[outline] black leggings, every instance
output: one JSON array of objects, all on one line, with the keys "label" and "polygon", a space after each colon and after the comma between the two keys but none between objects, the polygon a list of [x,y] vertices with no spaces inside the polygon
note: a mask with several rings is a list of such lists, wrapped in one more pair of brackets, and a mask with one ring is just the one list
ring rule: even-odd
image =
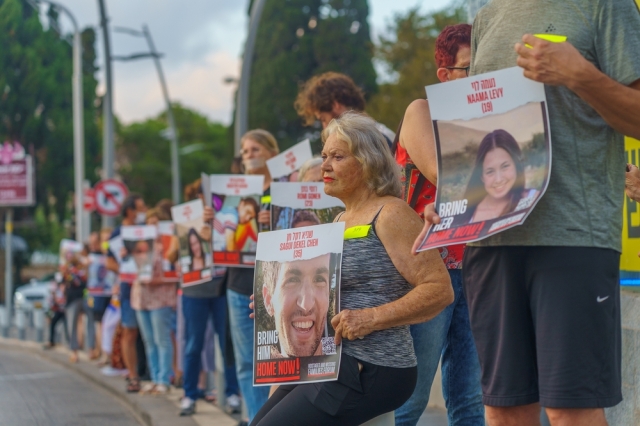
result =
[{"label": "black leggings", "polygon": [[251,426],[340,426],[359,425],[380,415],[398,409],[412,394],[417,380],[417,368],[390,368],[359,361],[363,366],[362,371],[358,372],[357,359],[343,354],[338,381],[280,386],[260,410],[252,421]]},{"label": "black leggings", "polygon": [[64,332],[67,342],[69,341],[69,337],[65,313],[64,311],[56,311],[51,319],[50,324],[49,341],[51,345],[55,345],[55,329],[58,322],[61,321],[63,322]]}]

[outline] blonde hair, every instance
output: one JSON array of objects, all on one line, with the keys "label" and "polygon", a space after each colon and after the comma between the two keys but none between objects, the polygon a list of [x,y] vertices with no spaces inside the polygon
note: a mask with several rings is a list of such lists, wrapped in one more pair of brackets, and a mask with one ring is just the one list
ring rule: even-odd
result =
[{"label": "blonde hair", "polygon": [[301,167],[299,171],[298,180],[298,181],[302,182],[304,178],[308,171],[316,167],[321,166],[323,162],[322,158],[316,157],[315,157],[306,161]]},{"label": "blonde hair", "polygon": [[332,120],[322,133],[323,145],[331,135],[335,135],[338,139],[347,143],[350,152],[362,165],[365,181],[369,188],[378,196],[391,196],[400,197],[402,193],[400,177],[400,168],[395,161],[385,138],[377,128],[375,120],[362,113],[347,111],[338,118]]},{"label": "blonde hair", "polygon": [[276,140],[274,136],[269,132],[265,130],[261,129],[255,129],[247,132],[242,136],[241,141],[241,145],[246,139],[250,139],[258,143],[274,154],[278,154],[280,151]]}]

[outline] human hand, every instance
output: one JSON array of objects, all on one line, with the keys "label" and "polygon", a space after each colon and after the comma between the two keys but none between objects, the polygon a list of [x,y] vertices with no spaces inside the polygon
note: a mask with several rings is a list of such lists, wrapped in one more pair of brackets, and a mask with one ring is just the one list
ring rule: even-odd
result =
[{"label": "human hand", "polygon": [[625,192],[628,197],[637,202],[640,201],[640,169],[636,166],[632,164],[627,164],[625,176]]},{"label": "human hand", "polygon": [[[517,65],[524,69],[524,76],[535,81],[554,86],[564,85],[570,88],[575,85],[588,67],[593,65],[583,57],[581,53],[571,44],[567,42],[556,43],[541,39],[530,34],[525,34],[522,38],[523,43],[515,44],[515,50],[518,55]],[[525,43],[531,46],[527,47]]]},{"label": "human hand", "polygon": [[[255,311],[254,306],[254,296],[253,293],[250,297],[251,303],[250,301],[249,308],[253,311]],[[249,317],[252,319],[256,318],[255,317],[255,312],[253,312],[249,314]]]},{"label": "human hand", "polygon": [[334,341],[336,345],[340,345],[343,338],[350,340],[361,339],[375,330],[372,327],[374,318],[372,309],[349,310],[345,309],[332,318],[331,323],[335,331]]},{"label": "human hand", "polygon": [[270,225],[271,219],[271,214],[270,210],[261,210],[259,213],[257,218],[257,222],[261,224]]},{"label": "human hand", "polygon": [[439,224],[441,220],[440,216],[436,213],[435,208],[435,203],[432,203],[425,206],[424,215],[424,226],[422,230],[414,242],[411,251],[414,256],[418,253],[417,251],[425,237],[428,231],[433,224]]},{"label": "human hand", "polygon": [[204,206],[203,215],[203,220],[205,223],[209,223],[213,221],[215,214],[214,209],[210,206]]}]

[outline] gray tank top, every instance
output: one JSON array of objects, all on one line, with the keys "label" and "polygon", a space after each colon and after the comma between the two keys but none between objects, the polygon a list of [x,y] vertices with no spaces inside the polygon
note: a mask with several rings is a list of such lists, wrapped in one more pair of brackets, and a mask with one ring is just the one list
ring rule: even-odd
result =
[{"label": "gray tank top", "polygon": [[[396,269],[382,243],[376,235],[375,226],[381,208],[370,224],[367,234],[359,238],[345,239],[341,275],[340,305],[341,309],[355,310],[380,306],[403,297],[413,288]],[[408,325],[374,332],[364,337],[353,341],[343,340],[343,352],[360,360],[385,367],[404,368],[417,366],[412,339]]]}]

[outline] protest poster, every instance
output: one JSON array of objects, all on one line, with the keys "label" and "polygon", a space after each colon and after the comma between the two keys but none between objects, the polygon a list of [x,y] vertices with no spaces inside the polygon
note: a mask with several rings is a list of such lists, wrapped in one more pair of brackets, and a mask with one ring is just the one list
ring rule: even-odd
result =
[{"label": "protest poster", "polygon": [[309,140],[307,139],[284,151],[278,155],[266,161],[269,172],[274,181],[285,182],[296,182],[298,179],[298,171],[306,161],[311,159],[313,156]]},{"label": "protest poster", "polygon": [[212,205],[215,212],[213,236],[213,247],[214,263],[218,266],[247,267],[253,267],[255,263],[255,254],[257,245],[259,229],[257,221],[257,217],[263,203],[270,203],[270,197],[263,197],[264,176],[238,175],[210,175],[210,185]]},{"label": "protest poster", "polygon": [[153,277],[154,253],[154,245],[157,238],[157,230],[156,226],[150,225],[136,225],[132,226],[122,226],[121,231],[122,243],[121,256],[121,260],[119,264],[119,278],[121,282],[132,283],[137,279],[142,282],[149,282]]},{"label": "protest poster", "polygon": [[103,254],[91,253],[88,257],[87,291],[92,296],[112,296],[112,288],[117,279],[117,275],[114,272],[107,269],[107,256]]},{"label": "protest poster", "polygon": [[157,226],[158,228],[158,241],[160,245],[159,250],[161,257],[163,277],[163,280],[167,282],[178,282],[178,272],[175,267],[175,262],[172,262],[169,258],[170,254],[179,244],[175,235],[175,224],[171,221],[159,221]]},{"label": "protest poster", "polygon": [[211,280],[213,263],[211,242],[212,232],[210,225],[205,223],[203,218],[204,206],[202,200],[198,199],[175,206],[171,209],[175,230],[179,243],[179,264],[182,288],[203,283]]},{"label": "protest poster", "polygon": [[[254,369],[253,380],[254,386],[328,381],[337,379],[340,365],[341,347],[334,344],[334,331],[330,320],[339,312],[340,300],[341,260],[343,248],[344,223],[340,222],[290,230],[273,231],[259,235],[254,280],[255,313],[254,332]],[[305,297],[302,308],[296,301],[300,292],[310,295]]]},{"label": "protest poster", "polygon": [[60,270],[70,266],[78,266],[80,262],[80,257],[82,252],[84,248],[83,244],[77,241],[68,239],[62,239],[60,243],[59,254],[59,262]]},{"label": "protest poster", "polygon": [[438,187],[435,204],[442,223],[433,225],[422,242],[418,251],[455,244],[477,241],[523,223],[544,193],[548,185],[551,167],[551,139],[544,85],[525,78],[520,67],[511,68],[427,87],[438,158]]},{"label": "protest poster", "polygon": [[344,204],[337,198],[327,195],[324,191],[324,183],[308,182],[273,182],[271,186],[271,230],[287,229],[331,223],[339,213],[345,210]]}]

